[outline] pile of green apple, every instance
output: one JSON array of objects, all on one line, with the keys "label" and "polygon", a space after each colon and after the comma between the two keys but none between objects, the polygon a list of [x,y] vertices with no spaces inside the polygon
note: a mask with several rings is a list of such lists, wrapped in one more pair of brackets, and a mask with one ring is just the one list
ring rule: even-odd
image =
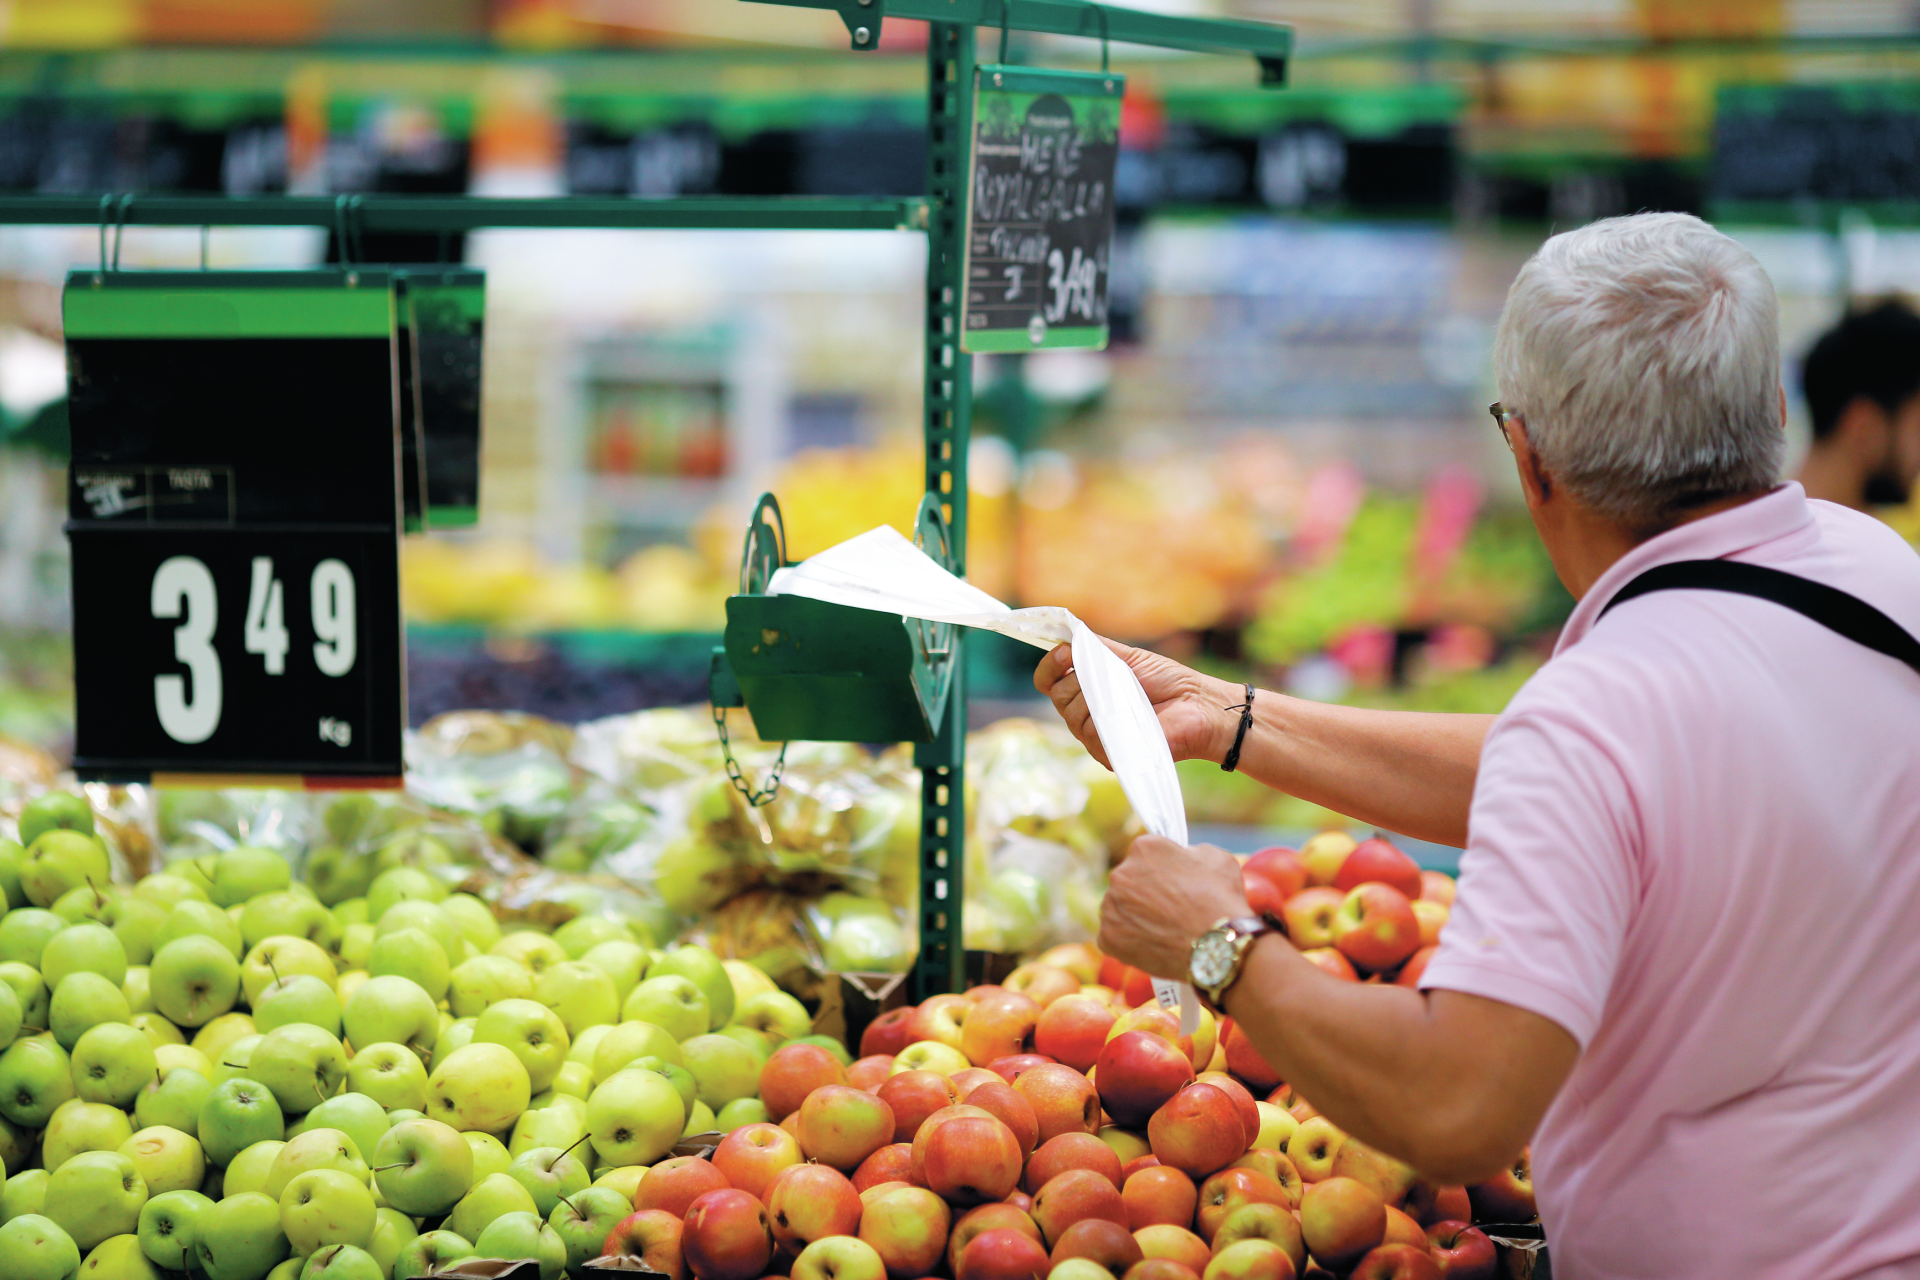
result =
[{"label": "pile of green apple", "polygon": [[83,798],[54,791],[29,802],[19,818],[19,842],[0,839],[0,1128],[0,1273],[12,1280],[131,1280],[179,1272],[218,1280],[409,1280],[464,1257],[537,1258],[545,1280],[600,1254],[611,1229],[633,1212],[633,1188],[684,1136],[766,1120],[757,1087],[776,1046],[803,1040],[845,1059],[846,1049],[811,1033],[807,1010],[759,971],[693,946],[661,952],[616,919],[582,915],[549,932],[501,925],[486,901],[451,889],[430,867],[390,864],[367,880],[364,893],[325,905],[275,851],[244,846],[177,861],[131,885],[111,883],[109,858]]}]

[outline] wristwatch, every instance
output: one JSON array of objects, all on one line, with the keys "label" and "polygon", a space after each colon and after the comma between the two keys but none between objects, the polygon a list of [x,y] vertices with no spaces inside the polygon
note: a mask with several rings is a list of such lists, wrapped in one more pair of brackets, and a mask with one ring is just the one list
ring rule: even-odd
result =
[{"label": "wristwatch", "polygon": [[1189,966],[1189,981],[1215,1009],[1220,1009],[1226,992],[1239,977],[1246,957],[1255,941],[1263,934],[1275,931],[1275,927],[1259,916],[1223,919],[1193,942]]}]

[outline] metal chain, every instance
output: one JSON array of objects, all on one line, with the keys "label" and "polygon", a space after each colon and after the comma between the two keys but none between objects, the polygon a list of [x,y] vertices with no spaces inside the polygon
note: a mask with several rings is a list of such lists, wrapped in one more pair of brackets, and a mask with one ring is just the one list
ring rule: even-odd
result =
[{"label": "metal chain", "polygon": [[732,751],[726,717],[726,708],[714,705],[712,712],[721,744],[727,773],[734,786],[752,807],[762,807],[772,802],[778,792],[783,774],[787,744],[783,743],[764,787],[757,790],[751,787]]}]

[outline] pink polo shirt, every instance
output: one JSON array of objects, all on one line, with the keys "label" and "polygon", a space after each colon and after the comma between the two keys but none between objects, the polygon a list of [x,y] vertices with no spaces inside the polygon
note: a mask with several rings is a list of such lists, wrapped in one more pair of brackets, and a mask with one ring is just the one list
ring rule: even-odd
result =
[{"label": "pink polo shirt", "polygon": [[1568,1029],[1584,1051],[1531,1145],[1536,1189],[1558,1280],[1630,1277],[1826,1280],[1864,1275],[1920,1277],[1920,674],[1771,602],[1710,591],[1666,591],[1633,600],[1595,621],[1615,591],[1646,568],[1676,559],[1729,558],[1793,572],[1857,595],[1920,635],[1920,556],[1884,525],[1786,485],[1762,498],[1650,539],[1613,566],[1577,606],[1553,658],[1518,694],[1483,746],[1457,905],[1423,983],[1524,1007]]}]

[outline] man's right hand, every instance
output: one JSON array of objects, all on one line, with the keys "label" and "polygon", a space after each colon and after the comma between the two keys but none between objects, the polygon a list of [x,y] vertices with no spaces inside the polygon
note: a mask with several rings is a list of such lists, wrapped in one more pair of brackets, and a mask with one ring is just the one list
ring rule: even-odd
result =
[{"label": "man's right hand", "polygon": [[[1146,692],[1176,760],[1199,758],[1218,762],[1223,758],[1238,723],[1238,715],[1224,709],[1245,700],[1244,688],[1218,681],[1153,652],[1103,640],[1132,670]],[[1093,757],[1111,767],[1095,729],[1073,663],[1071,645],[1062,644],[1043,657],[1034,674],[1035,689],[1049,697],[1071,731]]]}]

